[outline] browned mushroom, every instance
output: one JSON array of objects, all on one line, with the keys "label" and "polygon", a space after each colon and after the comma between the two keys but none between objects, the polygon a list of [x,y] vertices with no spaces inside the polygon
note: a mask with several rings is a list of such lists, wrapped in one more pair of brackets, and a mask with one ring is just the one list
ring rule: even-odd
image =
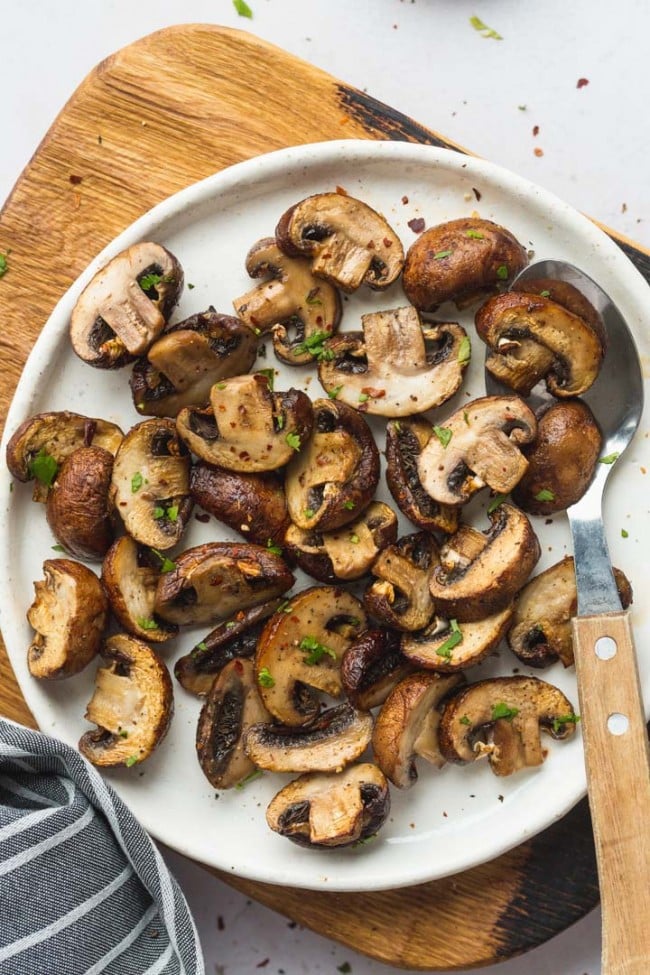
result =
[{"label": "browned mushroom", "polygon": [[400,634],[393,630],[371,628],[362,633],[346,651],[343,657],[341,667],[341,681],[344,692],[351,703],[360,710],[369,710],[382,704],[397,683],[413,671],[413,666],[402,654],[400,648]]},{"label": "browned mushroom", "polygon": [[530,278],[526,275],[526,279],[513,282],[509,290],[526,293],[548,298],[552,301],[564,306],[568,311],[584,320],[599,337],[604,350],[607,346],[607,333],[601,315],[582,292],[568,282],[549,278]]},{"label": "browned mushroom", "polygon": [[157,550],[141,545],[128,535],[124,535],[115,541],[106,554],[102,567],[102,581],[110,602],[111,608],[120,625],[130,634],[148,642],[164,642],[177,635],[178,627],[157,618],[154,610],[156,589],[160,575],[175,569],[175,563]]},{"label": "browned mushroom", "polygon": [[114,533],[110,512],[109,497],[114,459],[111,453],[100,447],[79,447],[69,455],[60,468],[47,497],[46,508],[47,520],[56,539],[71,554],[81,559],[98,561],[103,558],[113,541]]},{"label": "browned mushroom", "polygon": [[167,249],[156,243],[146,242],[133,245],[115,257],[95,275],[78,298],[71,315],[70,328],[71,343],[76,354],[87,363],[100,368],[115,368],[123,366],[145,352],[161,332],[180,296],[183,285],[183,271],[177,259]]},{"label": "browned mushroom", "polygon": [[435,606],[430,593],[430,577],[439,560],[438,547],[432,535],[422,532],[405,536],[383,550],[373,564],[372,572],[376,579],[364,593],[364,602],[367,610],[377,620],[400,631],[414,631],[423,629],[430,621],[435,611]]},{"label": "browned mushroom", "polygon": [[448,620],[437,617],[423,630],[413,633],[402,634],[401,651],[404,657],[416,666],[441,672],[455,672],[475,665],[489,655],[499,644],[507,629],[513,614],[513,605],[511,604],[504,609],[484,619],[459,625],[456,619]]}]

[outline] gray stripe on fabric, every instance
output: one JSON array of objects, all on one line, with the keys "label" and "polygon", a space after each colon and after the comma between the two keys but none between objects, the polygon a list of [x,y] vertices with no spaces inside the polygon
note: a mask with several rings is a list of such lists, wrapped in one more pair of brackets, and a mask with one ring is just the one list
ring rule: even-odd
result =
[{"label": "gray stripe on fabric", "polygon": [[151,921],[156,917],[157,911],[156,905],[152,904],[148,910],[133,929],[101,959],[94,965],[86,971],[85,975],[100,975],[113,961],[127,950],[137,939]]},{"label": "gray stripe on fabric", "polygon": [[170,944],[164,954],[160,958],[141,975],[160,975],[173,957],[173,949],[171,944]]},{"label": "gray stripe on fabric", "polygon": [[45,852],[59,845],[86,828],[95,817],[95,809],[90,805],[81,817],[60,830],[60,831],[28,849],[21,852],[0,863],[0,876],[3,876],[15,869],[28,863]]},{"label": "gray stripe on fabric", "polygon": [[33,791],[17,783],[12,779],[4,775],[0,775],[0,785],[7,791],[22,798],[28,799],[35,803],[37,803],[42,807],[59,807],[60,805],[58,801],[42,794]]},{"label": "gray stripe on fabric", "polygon": [[0,842],[17,835],[33,827],[42,823],[59,812],[59,806],[45,811],[39,809],[31,813],[17,817],[14,821],[0,828]]}]

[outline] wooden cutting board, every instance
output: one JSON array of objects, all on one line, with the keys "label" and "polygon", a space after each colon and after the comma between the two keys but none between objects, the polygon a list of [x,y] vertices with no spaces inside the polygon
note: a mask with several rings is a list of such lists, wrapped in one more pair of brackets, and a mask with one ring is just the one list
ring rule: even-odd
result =
[{"label": "wooden cutting board", "polygon": [[[383,104],[282,51],[245,33],[211,26],[193,25],[170,28],[145,38],[102,62],[74,93],[28,164],[0,215],[0,253],[9,253],[9,271],[0,281],[0,360],[4,376],[0,405],[3,418],[28,353],[54,305],[94,255],[131,222],[161,200],[193,182],[241,160],[289,145],[344,138],[368,138],[419,142],[464,151]],[[400,890],[360,895],[299,891],[220,875],[224,881],[302,924],[376,958],[400,967],[449,970],[488,964],[528,950],[568,927],[597,904],[598,889],[590,821],[586,800],[547,831],[491,863],[444,880]],[[2,647],[0,658],[0,713],[35,727]],[[649,280],[650,256],[630,241],[618,241]]]}]

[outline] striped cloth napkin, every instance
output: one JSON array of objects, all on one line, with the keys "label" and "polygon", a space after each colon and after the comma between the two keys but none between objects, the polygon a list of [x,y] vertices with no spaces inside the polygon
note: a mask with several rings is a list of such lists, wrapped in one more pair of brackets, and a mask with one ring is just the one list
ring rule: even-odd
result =
[{"label": "striped cloth napkin", "polygon": [[204,975],[204,965],[195,927],[185,899],[154,844],[118,796],[91,765],[70,746],[0,718],[0,975]]}]

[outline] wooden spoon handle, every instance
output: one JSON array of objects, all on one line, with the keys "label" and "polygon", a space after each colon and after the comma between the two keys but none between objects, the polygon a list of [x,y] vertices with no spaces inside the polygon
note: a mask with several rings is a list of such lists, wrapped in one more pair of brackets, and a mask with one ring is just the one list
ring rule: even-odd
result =
[{"label": "wooden spoon handle", "polygon": [[603,919],[602,975],[648,975],[650,971],[650,753],[629,616],[625,611],[607,614],[581,617],[573,619],[573,632],[588,789],[598,867]]}]

